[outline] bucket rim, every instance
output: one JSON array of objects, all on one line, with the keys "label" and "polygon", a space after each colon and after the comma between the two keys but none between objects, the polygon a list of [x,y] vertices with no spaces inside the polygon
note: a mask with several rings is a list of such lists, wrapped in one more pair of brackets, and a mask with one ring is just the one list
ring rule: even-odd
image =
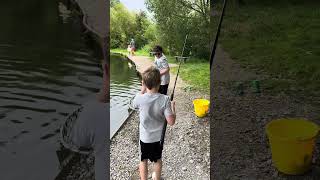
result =
[{"label": "bucket rim", "polygon": [[[308,141],[314,139],[319,135],[320,127],[315,123],[307,119],[303,118],[278,118],[280,119],[275,119],[267,123],[265,130],[266,130],[266,133],[269,139],[275,139],[279,141]],[[305,137],[297,139],[288,137],[282,137],[274,135],[270,132],[270,126],[274,123],[280,121],[285,121],[283,120],[298,121],[303,121],[308,123],[316,128],[316,131],[314,135],[312,136]]]},{"label": "bucket rim", "polygon": [[193,101],[193,103],[197,101],[205,101],[209,103],[210,103],[210,101],[206,99],[202,98],[195,98],[197,99],[193,99],[192,103]]}]

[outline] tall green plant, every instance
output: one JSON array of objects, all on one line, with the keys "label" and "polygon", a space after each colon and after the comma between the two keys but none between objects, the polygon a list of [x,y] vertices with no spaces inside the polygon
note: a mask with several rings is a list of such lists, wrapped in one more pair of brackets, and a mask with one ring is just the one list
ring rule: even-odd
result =
[{"label": "tall green plant", "polygon": [[132,37],[135,40],[136,48],[141,48],[155,40],[155,34],[152,33],[154,26],[150,28],[148,27],[152,25],[152,22],[148,18],[145,12],[142,11],[138,12],[132,12],[127,9],[119,0],[112,0],[111,2],[110,32],[111,38],[111,48],[126,48]]},{"label": "tall green plant", "polygon": [[194,1],[186,0],[146,0],[147,7],[150,11],[154,13],[154,17],[156,21],[158,30],[160,35],[158,41],[168,50],[170,54],[180,54],[183,44],[184,39],[186,34],[189,34],[189,37],[187,45],[186,53],[197,57],[204,58],[208,59],[210,52],[210,29],[211,31],[210,22],[210,2],[206,0],[192,0]]}]

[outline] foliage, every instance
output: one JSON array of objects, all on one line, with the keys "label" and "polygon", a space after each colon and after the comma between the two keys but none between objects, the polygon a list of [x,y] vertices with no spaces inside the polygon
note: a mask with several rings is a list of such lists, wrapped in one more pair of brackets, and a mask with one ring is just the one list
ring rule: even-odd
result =
[{"label": "foliage", "polygon": [[145,50],[142,51],[150,51],[152,46],[159,44],[164,48],[165,54],[174,56],[175,55],[180,55],[183,47],[185,37],[188,33],[188,38],[184,55],[205,59],[209,59],[210,51],[210,45],[211,41],[210,34],[212,31],[210,24],[210,0],[168,0],[164,2],[163,0],[146,0],[146,4],[149,11],[153,13],[154,23],[147,17],[145,12],[131,12],[124,7],[118,0],[111,0],[111,48],[127,48],[127,44],[130,39],[134,37],[136,44],[136,48]]},{"label": "foliage", "polygon": [[[221,32],[220,44],[228,51],[232,58],[238,61],[247,67],[251,67],[268,74],[272,77],[268,80],[275,79],[282,90],[289,89],[293,89],[302,90],[309,93],[319,93],[320,83],[320,63],[319,59],[320,51],[319,45],[320,39],[320,16],[319,9],[314,8],[320,5],[319,1],[294,1],[284,0],[271,2],[267,1],[256,2],[252,0],[246,0],[246,6],[239,7],[231,4],[227,7],[224,21]],[[275,82],[268,82],[270,86],[275,87]],[[285,80],[288,85],[281,86]]]},{"label": "foliage", "polygon": [[116,3],[111,9],[110,25],[111,47],[112,48],[121,47],[125,47],[127,42],[129,39],[128,38],[133,36],[133,33],[131,29],[134,27],[134,22],[135,16],[128,11],[124,6],[124,5],[120,3]]},{"label": "foliage", "polygon": [[121,3],[117,0],[113,0],[111,3],[111,15],[110,19],[111,19],[110,25],[111,43],[111,48],[127,48],[127,47],[132,37],[135,41],[136,48],[140,48],[144,46],[149,43],[149,39],[154,40],[155,38],[152,31],[149,27],[151,24],[150,20],[147,17],[146,13],[142,11],[138,12],[131,12]]},{"label": "foliage", "polygon": [[115,6],[115,5],[120,3],[120,0],[111,0],[110,2],[110,6],[111,8]]},{"label": "foliage", "polygon": [[156,24],[152,23],[151,23],[146,30],[144,34],[144,37],[148,40],[148,44],[144,47],[142,48],[145,49],[149,51],[153,49],[151,48],[158,44],[160,44],[159,40],[158,42],[159,36],[159,30],[158,32]]},{"label": "foliage", "polygon": [[[147,29],[150,25],[150,21],[148,20],[145,12],[141,11],[140,12],[136,14],[135,28],[134,33],[135,31],[134,36],[137,49],[142,47],[148,43],[148,40],[146,36],[145,35]],[[154,35],[153,34],[149,34],[150,38],[152,39]]]},{"label": "foliage", "polygon": [[154,17],[156,21],[157,28],[159,31],[158,43],[162,45],[168,50],[170,54],[179,55],[181,52],[185,37],[186,34],[188,34],[187,48],[185,52],[193,56],[200,57],[208,59],[210,50],[210,15],[210,5],[209,1],[203,0],[168,0],[164,2],[163,0],[146,0],[147,7],[150,11],[154,13]]}]

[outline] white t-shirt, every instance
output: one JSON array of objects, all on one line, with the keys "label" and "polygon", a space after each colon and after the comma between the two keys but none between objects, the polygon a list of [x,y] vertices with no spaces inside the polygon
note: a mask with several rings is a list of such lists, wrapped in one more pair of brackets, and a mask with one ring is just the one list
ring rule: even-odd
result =
[{"label": "white t-shirt", "polygon": [[139,108],[139,112],[140,122],[139,126],[140,136],[140,140],[145,143],[151,143],[160,141],[163,127],[167,117],[173,114],[171,107],[171,102],[169,96],[164,95],[159,93],[148,93],[142,94],[138,93],[133,101],[133,108]]},{"label": "white t-shirt", "polygon": [[[167,60],[164,54],[161,54],[163,55],[159,58],[155,57],[155,59],[154,63],[156,67],[158,70],[162,70],[170,67],[169,66],[169,65]],[[170,75],[169,71],[167,72],[161,76],[161,85],[165,85],[169,84],[170,80]]]}]

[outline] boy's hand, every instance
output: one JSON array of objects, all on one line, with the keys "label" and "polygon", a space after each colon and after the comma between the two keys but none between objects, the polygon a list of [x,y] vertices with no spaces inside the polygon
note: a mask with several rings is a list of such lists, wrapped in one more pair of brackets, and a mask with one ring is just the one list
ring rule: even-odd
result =
[{"label": "boy's hand", "polygon": [[171,101],[171,109],[173,114],[167,117],[166,119],[168,124],[172,126],[173,125],[175,124],[176,118],[175,105],[175,101]]},{"label": "boy's hand", "polygon": [[171,101],[171,108],[173,112],[173,114],[176,114],[175,109],[175,101]]}]

